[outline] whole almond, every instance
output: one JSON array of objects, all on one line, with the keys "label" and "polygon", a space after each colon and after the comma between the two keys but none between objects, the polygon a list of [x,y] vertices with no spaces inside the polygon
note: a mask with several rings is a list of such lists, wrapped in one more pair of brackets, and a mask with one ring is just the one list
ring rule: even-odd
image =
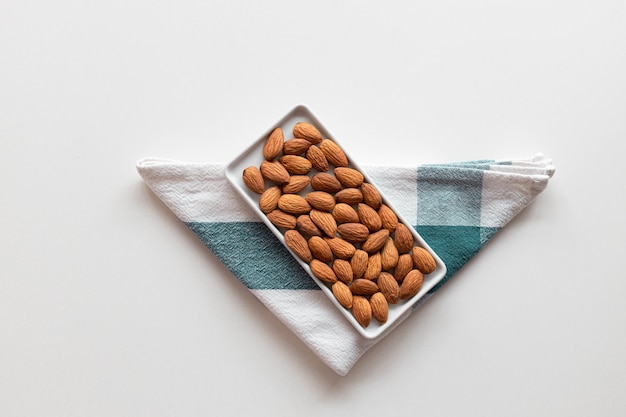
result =
[{"label": "whole almond", "polygon": [[386,272],[381,272],[377,280],[380,291],[384,296],[388,303],[393,304],[397,304],[399,297],[399,287],[398,283],[394,277],[390,273]]},{"label": "whole almond", "polygon": [[269,221],[277,227],[281,227],[287,229],[294,229],[296,225],[296,217],[290,214],[283,212],[277,209],[270,212],[266,215]]},{"label": "whole almond", "polygon": [[373,208],[368,205],[364,203],[359,203],[357,206],[357,213],[361,222],[368,228],[370,232],[374,232],[380,230],[382,226],[382,221],[378,213]]},{"label": "whole almond", "polygon": [[319,147],[315,146],[310,146],[306,152],[306,157],[311,163],[313,168],[320,172],[325,172],[329,170],[329,166],[328,161],[323,153]]},{"label": "whole almond", "polygon": [[337,234],[337,225],[335,220],[331,213],[314,209],[312,209],[309,214],[310,217],[313,222],[326,236],[333,237]]},{"label": "whole almond", "polygon": [[297,194],[284,194],[279,197],[278,203],[278,208],[283,211],[292,214],[296,214],[296,215],[308,213],[311,209],[311,207],[304,197]]},{"label": "whole almond", "polygon": [[311,187],[315,190],[320,191],[324,191],[330,193],[335,193],[339,191],[343,188],[341,184],[336,177],[326,172],[320,172],[315,174],[311,178]]},{"label": "whole almond", "polygon": [[414,238],[409,228],[400,222],[396,227],[394,234],[394,241],[399,252],[400,253],[406,253],[410,252],[414,244]]},{"label": "whole almond", "polygon": [[352,257],[356,251],[356,247],[352,244],[343,239],[338,237],[330,238],[326,237],[325,240],[330,247],[334,255],[338,258],[344,259],[348,259]]},{"label": "whole almond", "polygon": [[428,274],[434,271],[437,267],[436,262],[432,255],[425,249],[416,245],[412,250],[411,254],[414,266],[424,274]]},{"label": "whole almond", "polygon": [[369,232],[368,228],[364,225],[360,223],[343,223],[337,226],[337,231],[341,237],[351,243],[360,243],[364,241],[368,236]]},{"label": "whole almond", "polygon": [[345,203],[351,205],[355,205],[363,201],[363,196],[359,188],[345,188],[335,193],[335,199],[337,203]]},{"label": "whole almond", "polygon": [[252,191],[258,194],[262,194],[265,190],[265,186],[263,177],[258,167],[254,166],[249,166],[243,170],[242,178],[245,185]]},{"label": "whole almond", "polygon": [[310,177],[306,175],[292,175],[288,183],[283,185],[282,189],[283,193],[291,193],[296,194],[300,192],[310,184]]},{"label": "whole almond", "polygon": [[284,234],[285,243],[300,259],[307,263],[311,262],[312,258],[312,255],[308,245],[307,241],[297,230],[291,229],[292,230],[287,230]]},{"label": "whole almond", "polygon": [[363,195],[363,201],[368,205],[377,211],[382,203],[382,198],[380,194],[376,188],[372,184],[364,182],[361,186],[361,190]]},{"label": "whole almond", "polygon": [[315,144],[322,142],[322,135],[316,127],[311,124],[304,122],[299,122],[294,125],[292,133],[297,138],[302,138],[308,140],[310,143]]},{"label": "whole almond", "polygon": [[334,217],[338,223],[357,223],[360,221],[357,213],[355,209],[351,206],[345,203],[337,203],[333,209],[332,213]]},{"label": "whole almond", "polygon": [[381,219],[382,227],[392,232],[395,230],[398,224],[398,220],[397,216],[391,208],[385,204],[381,204],[378,210],[378,213]]},{"label": "whole almond", "polygon": [[389,308],[388,303],[385,297],[381,292],[377,292],[371,296],[369,301],[370,303],[373,317],[381,324],[387,323]]},{"label": "whole almond", "polygon": [[333,258],[333,254],[328,244],[325,240],[318,236],[311,236],[308,242],[309,248],[313,256],[317,259],[325,263],[331,262]]},{"label": "whole almond", "polygon": [[379,291],[378,285],[374,282],[370,280],[360,278],[352,281],[349,287],[351,291],[354,295],[359,295],[366,296],[371,295]]},{"label": "whole almond", "polygon": [[306,152],[312,144],[308,140],[299,138],[294,138],[288,140],[284,142],[283,147],[283,153],[286,155],[300,155]]},{"label": "whole almond", "polygon": [[340,147],[335,142],[330,139],[325,139],[321,141],[319,146],[329,162],[336,167],[348,167],[348,158]]},{"label": "whole almond", "polygon": [[284,155],[279,158],[279,160],[283,165],[288,172],[293,175],[304,175],[308,174],[311,170],[312,166],[311,162],[307,159],[301,156],[295,155]]},{"label": "whole almond", "polygon": [[383,246],[387,240],[389,236],[389,231],[385,229],[380,230],[370,234],[363,244],[361,245],[361,249],[371,254],[380,250]]},{"label": "whole almond", "polygon": [[338,281],[331,285],[331,290],[337,300],[344,308],[348,309],[352,308],[353,304],[353,296],[348,286],[344,282]]},{"label": "whole almond", "polygon": [[284,137],[282,129],[278,127],[273,130],[268,138],[265,142],[263,148],[263,155],[266,160],[271,161],[279,155],[283,148],[284,141]]},{"label": "whole almond", "polygon": [[259,206],[262,211],[266,214],[276,209],[278,204],[279,199],[282,194],[280,187],[276,186],[273,186],[266,189],[261,195],[259,201]]},{"label": "whole almond", "polygon": [[314,236],[322,236],[322,232],[313,222],[308,214],[304,214],[297,217],[296,227],[303,235],[311,237]]},{"label": "whole almond", "polygon": [[309,265],[312,273],[316,277],[322,281],[328,283],[332,284],[337,282],[337,278],[335,274],[329,265],[317,259],[313,259]]},{"label": "whole almond", "polygon": [[373,280],[377,279],[380,274],[382,270],[381,256],[380,252],[376,252],[368,256],[368,261],[366,270],[363,277],[368,280]]},{"label": "whole almond", "polygon": [[363,327],[367,328],[370,324],[372,315],[371,306],[369,302],[365,297],[359,296],[353,296],[352,311],[354,317],[359,324]]},{"label": "whole almond", "polygon": [[329,193],[322,191],[314,191],[309,193],[305,197],[306,201],[314,208],[321,211],[331,211],[335,205],[335,201],[333,196]]},{"label": "whole almond", "polygon": [[412,258],[410,254],[404,253],[406,254],[399,255],[397,264],[394,270],[394,277],[398,283],[401,283],[409,272],[413,269],[413,262]]},{"label": "whole almond", "polygon": [[399,298],[404,300],[412,297],[416,295],[422,287],[424,278],[422,273],[416,269],[412,269],[406,276],[401,285],[399,293]]},{"label": "whole almond", "polygon": [[364,178],[361,172],[355,169],[346,167],[338,167],[334,169],[334,174],[341,184],[347,187],[359,187],[363,182]]},{"label": "whole almond", "polygon": [[380,252],[381,254],[381,259],[382,269],[385,270],[391,269],[396,267],[399,258],[399,254],[394,242],[392,238],[388,237],[385,243]]},{"label": "whole almond", "polygon": [[273,161],[266,161],[261,162],[260,171],[263,177],[269,181],[282,185],[288,183],[290,178],[290,174],[280,162],[275,160]]},{"label": "whole almond", "polygon": [[369,255],[364,251],[360,249],[357,249],[352,257],[350,261],[353,273],[353,278],[359,278],[363,277],[367,268]]},{"label": "whole almond", "polygon": [[338,258],[334,260],[332,264],[332,268],[336,275],[339,280],[347,284],[351,283],[353,279],[353,272],[350,264],[347,260]]}]

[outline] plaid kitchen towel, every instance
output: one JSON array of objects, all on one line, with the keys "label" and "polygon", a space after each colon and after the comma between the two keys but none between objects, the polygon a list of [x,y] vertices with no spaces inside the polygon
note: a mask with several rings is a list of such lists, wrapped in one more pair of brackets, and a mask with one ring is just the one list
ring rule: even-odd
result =
[{"label": "plaid kitchen towel", "polygon": [[[375,339],[366,339],[355,330],[250,207],[240,197],[225,176],[225,164],[194,163],[158,158],[145,158],[137,161],[137,170],[149,188],[224,264],[274,315],[293,331],[326,365],[340,375],[346,375],[364,353],[388,334],[393,328]],[[503,161],[487,160],[402,167],[364,166],[365,170],[393,206],[411,223],[448,267],[446,277],[420,301],[419,306],[437,291],[502,228],[544,190],[555,170],[550,159],[538,154],[531,158]],[[394,329],[409,316],[415,308],[395,323]]]}]

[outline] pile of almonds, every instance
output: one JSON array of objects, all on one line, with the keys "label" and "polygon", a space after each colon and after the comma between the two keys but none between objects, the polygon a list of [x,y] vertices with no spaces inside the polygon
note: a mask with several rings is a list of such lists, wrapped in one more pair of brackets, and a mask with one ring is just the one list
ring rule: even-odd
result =
[{"label": "pile of almonds", "polygon": [[388,320],[389,304],[397,304],[416,295],[423,285],[424,275],[433,272],[436,267],[435,260],[427,250],[417,245],[408,226],[400,222],[392,209],[384,203],[377,189],[365,180],[361,172],[351,167],[344,151],[332,139],[324,139],[318,129],[306,122],[297,122],[293,128],[293,138],[285,140],[282,128],[273,129],[263,146],[263,162],[258,166],[250,166],[244,169],[242,179],[251,191],[260,195],[259,206],[270,222],[282,232],[287,246],[303,261],[308,264],[313,274],[328,285],[339,303],[345,308],[351,310],[356,321],[365,328],[370,325],[372,317],[382,325]]}]

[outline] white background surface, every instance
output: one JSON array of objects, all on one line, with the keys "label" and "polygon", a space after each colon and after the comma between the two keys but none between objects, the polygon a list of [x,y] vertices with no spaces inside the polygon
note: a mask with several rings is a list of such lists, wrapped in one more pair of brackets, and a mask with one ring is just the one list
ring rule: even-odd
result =
[{"label": "white background surface", "polygon": [[[623,1],[484,1],[360,2],[118,1],[25,1],[0,2],[0,333],[0,416],[114,416],[301,415],[305,416],[390,415],[400,412],[432,416],[623,416],[626,411],[626,268],[623,261],[625,222],[623,143],[626,136],[626,6]],[[134,168],[137,158],[156,156],[192,161],[228,162],[296,104],[307,104],[361,164],[411,164],[479,159],[528,157],[539,151],[554,159],[557,171],[546,190],[410,320],[366,354],[346,377],[337,376],[276,320],[146,188]]]}]

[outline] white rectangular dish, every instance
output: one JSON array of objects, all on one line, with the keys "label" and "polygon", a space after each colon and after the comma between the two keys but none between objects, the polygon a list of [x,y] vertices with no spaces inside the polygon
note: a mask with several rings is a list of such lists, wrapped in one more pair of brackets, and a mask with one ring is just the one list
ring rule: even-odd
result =
[{"label": "white rectangular dish", "polygon": [[[299,104],[265,132],[226,167],[226,175],[229,181],[237,191],[300,264],[337,308],[362,336],[369,339],[378,337],[388,329],[420,299],[439,282],[443,279],[446,273],[446,268],[444,263],[417,232],[387,200],[384,194],[350,156],[349,154],[312,113],[307,107]],[[405,300],[400,300],[395,304],[388,304],[388,317],[385,323],[381,324],[373,318],[367,327],[363,327],[355,318],[350,310],[343,307],[336,299],[328,284],[322,281],[313,274],[309,265],[293,252],[286,243],[283,232],[269,220],[265,213],[259,207],[260,194],[251,191],[244,182],[242,177],[244,169],[250,166],[259,167],[264,160],[263,151],[264,144],[271,133],[279,126],[283,131],[285,140],[293,138],[292,132],[294,125],[299,122],[309,123],[317,128],[324,138],[332,139],[335,143],[339,145],[347,157],[349,163],[348,167],[359,171],[364,176],[364,181],[372,184],[381,195],[383,204],[391,208],[396,215],[399,222],[407,226],[413,236],[415,245],[423,248],[431,254],[436,264],[434,271],[423,275],[424,279],[421,288],[417,294]],[[299,194],[304,195],[308,192],[313,191],[309,186]],[[328,172],[332,174],[334,168],[331,164]],[[313,170],[307,175],[311,176],[317,171]],[[266,179],[266,187],[269,185]]]}]

